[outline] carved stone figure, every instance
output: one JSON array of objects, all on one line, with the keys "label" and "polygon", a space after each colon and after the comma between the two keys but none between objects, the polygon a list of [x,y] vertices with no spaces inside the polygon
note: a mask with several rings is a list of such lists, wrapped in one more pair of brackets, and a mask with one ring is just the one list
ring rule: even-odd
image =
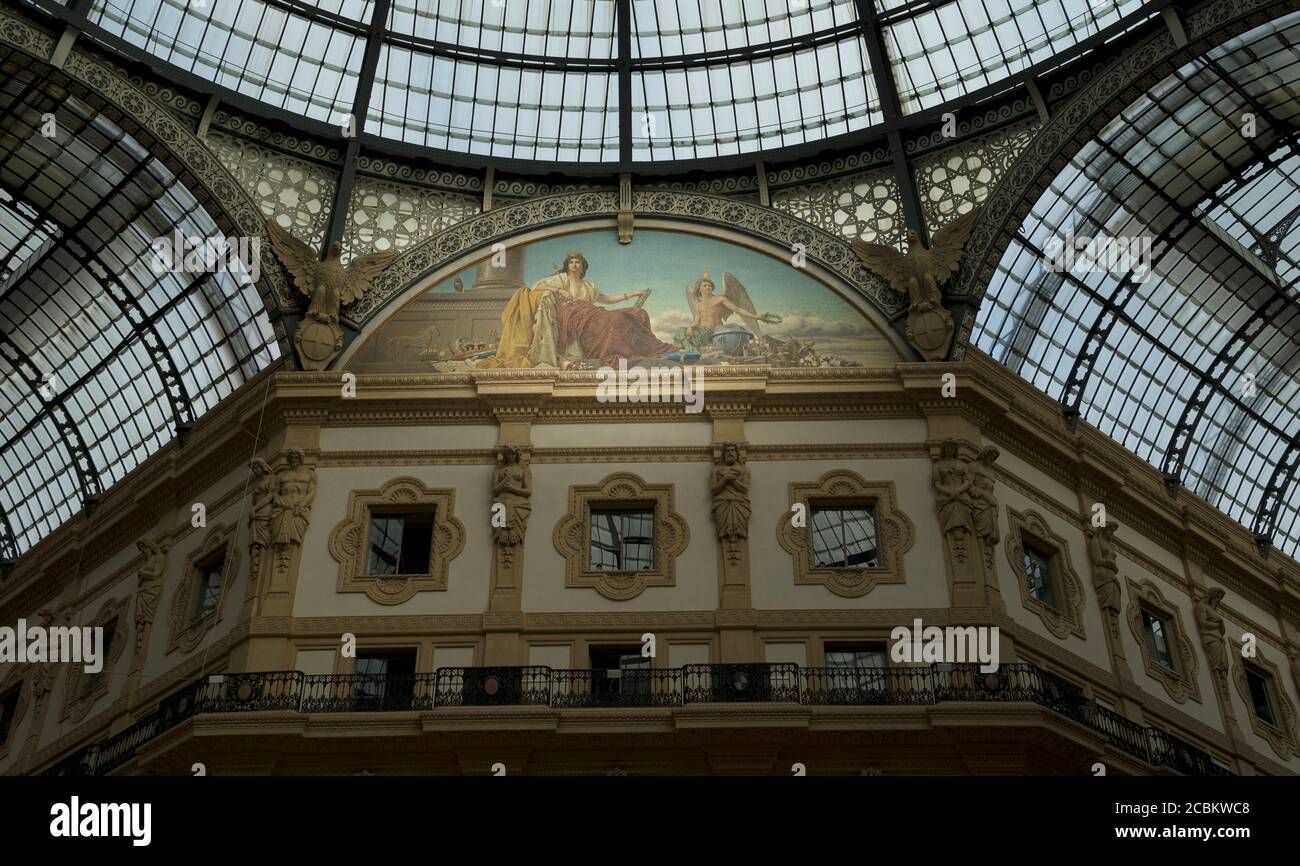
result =
[{"label": "carved stone figure", "polygon": [[1227,648],[1224,636],[1225,628],[1224,618],[1218,610],[1226,591],[1220,588],[1214,588],[1209,591],[1207,595],[1198,597],[1194,605],[1195,616],[1202,644],[1211,670],[1225,685],[1229,667]]},{"label": "carved stone figure", "polygon": [[341,263],[342,245],[338,242],[332,244],[324,261],[320,261],[313,250],[271,221],[267,223],[267,233],[272,249],[291,275],[299,291],[310,298],[305,320],[298,325],[294,337],[294,342],[303,370],[324,370],[341,350],[343,333],[339,325],[340,309],[362,298],[375,279],[397,255],[396,251],[379,252],[353,258],[345,268]]},{"label": "carved stone figure", "polygon": [[747,538],[751,507],[748,491],[751,480],[750,470],[746,467],[738,445],[734,443],[724,443],[721,449],[720,461],[713,467],[711,480],[712,512],[718,539],[722,542],[727,565],[738,568],[742,561],[742,547],[740,542]]},{"label": "carved stone figure", "polygon": [[942,305],[941,287],[958,269],[964,247],[975,222],[977,210],[972,209],[936,231],[929,247],[923,245],[919,236],[910,229],[907,234],[908,252],[904,255],[892,246],[865,242],[860,237],[852,242],[854,252],[868,269],[885,279],[893,288],[909,297],[908,339],[926,360],[941,360],[947,356],[955,329],[951,315]]},{"label": "carved stone figure", "polygon": [[269,464],[263,458],[255,458],[249,463],[252,474],[251,488],[251,501],[248,518],[251,573],[256,577],[260,572],[263,553],[270,543],[270,526],[274,510],[274,500],[277,487],[277,479]]},{"label": "carved stone figure", "polygon": [[304,466],[302,452],[297,449],[288,449],[285,453],[287,465],[276,474],[276,487],[272,502],[272,515],[270,523],[270,541],[276,552],[278,569],[287,569],[292,553],[292,547],[301,545],[309,524],[310,512],[317,486],[315,470]]},{"label": "carved stone figure", "polygon": [[937,496],[937,503],[941,528],[951,541],[953,554],[959,564],[966,561],[968,539],[974,532],[974,526],[971,491],[972,481],[970,464],[960,457],[960,446],[957,440],[948,439],[942,443],[940,459],[936,461],[932,474],[932,483]]},{"label": "carved stone figure", "polygon": [[998,513],[998,502],[994,493],[996,482],[991,466],[1001,454],[996,447],[988,446],[980,450],[975,460],[971,462],[971,485],[970,492],[974,533],[983,540],[985,563],[991,569],[994,565],[994,549],[1000,540],[1000,533]]},{"label": "carved stone figure", "polygon": [[1089,554],[1092,566],[1093,580],[1099,605],[1104,612],[1119,616],[1122,608],[1121,588],[1118,576],[1117,555],[1113,540],[1113,536],[1119,525],[1113,521],[1107,521],[1106,525],[1099,527],[1090,527],[1087,532]]},{"label": "carved stone figure", "polygon": [[[33,716],[33,724],[29,729],[34,736],[40,729],[39,723],[46,705],[46,699],[53,689],[59,663],[47,661],[42,663],[30,663],[31,673],[29,683]],[[48,608],[38,611],[38,615],[42,620],[46,629],[69,625],[74,609],[73,604],[60,607]]]},{"label": "carved stone figure", "polygon": [[168,547],[146,539],[142,539],[137,542],[137,547],[146,558],[138,573],[135,612],[136,635],[135,650],[137,654],[142,651],[147,627],[153,623],[163,588],[163,577]]},{"label": "carved stone figure", "polygon": [[751,474],[744,462],[737,443],[725,443],[721,450],[721,461],[713,467],[711,480],[712,510],[718,538],[725,541],[735,541],[747,538],[751,507],[748,490],[751,482]]},{"label": "carved stone figure", "polygon": [[515,548],[523,542],[531,509],[530,501],[532,490],[531,468],[522,450],[514,446],[505,446],[497,450],[497,468],[494,476],[493,489],[495,500],[505,506],[505,525],[493,527],[494,540],[501,550],[504,564],[508,567],[513,564]]}]

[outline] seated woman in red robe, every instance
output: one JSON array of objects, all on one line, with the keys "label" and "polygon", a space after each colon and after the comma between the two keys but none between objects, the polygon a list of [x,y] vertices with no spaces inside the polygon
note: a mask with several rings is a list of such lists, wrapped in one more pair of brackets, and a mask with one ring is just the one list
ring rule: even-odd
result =
[{"label": "seated woman in red robe", "polygon": [[563,271],[538,281],[532,288],[522,287],[512,296],[502,314],[503,329],[496,356],[485,360],[481,367],[522,367],[549,366],[562,369],[573,360],[596,358],[604,366],[615,366],[621,358],[629,365],[676,351],[674,346],[658,339],[653,333],[647,313],[641,308],[606,309],[596,305],[616,303],[635,297],[649,296],[648,290],[611,296],[603,295],[595,284],[585,279],[589,266],[584,256],[577,251],[566,254]]}]

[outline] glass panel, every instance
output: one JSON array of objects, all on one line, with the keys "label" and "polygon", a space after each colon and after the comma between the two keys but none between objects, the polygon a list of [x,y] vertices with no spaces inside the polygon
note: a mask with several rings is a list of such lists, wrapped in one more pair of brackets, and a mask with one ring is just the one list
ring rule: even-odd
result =
[{"label": "glass panel", "polygon": [[1037,600],[1051,607],[1056,608],[1054,577],[1052,573],[1050,556],[1031,546],[1025,544],[1024,549],[1025,568],[1029,592]]},{"label": "glass panel", "polygon": [[1276,718],[1271,691],[1271,678],[1248,668],[1245,673],[1251,696],[1255,715],[1261,720],[1271,725],[1276,725]]},{"label": "glass panel", "polygon": [[399,515],[372,515],[370,524],[367,569],[367,574],[374,575],[397,574],[403,527],[403,518]]},{"label": "glass panel", "polygon": [[414,575],[428,573],[431,551],[434,516],[433,512],[418,512],[410,514],[372,514],[368,539],[367,575],[387,575],[391,574]]},{"label": "glass panel", "polygon": [[1153,661],[1170,670],[1175,670],[1172,652],[1169,641],[1169,629],[1166,621],[1153,613],[1144,609],[1142,615],[1149,654]]},{"label": "glass panel", "polygon": [[640,648],[591,649],[592,669],[592,693],[599,695],[649,694],[651,659],[642,655]]},{"label": "glass panel", "polygon": [[851,691],[864,690],[882,692],[888,689],[888,672],[889,662],[887,650],[883,647],[847,647],[827,648],[825,654],[828,671],[828,687],[833,690]]},{"label": "glass panel", "polygon": [[418,145],[478,155],[558,162],[612,161],[618,159],[617,77],[609,72],[525,67],[498,67],[463,58],[432,55],[403,46],[386,44],[380,52],[365,131]]},{"label": "glass panel", "polygon": [[[1129,16],[1133,25],[1155,13],[1142,13],[1143,0],[958,0],[894,18],[883,30],[905,114],[923,110],[989,86],[1046,60]],[[883,0],[886,7],[901,5],[900,0]]]},{"label": "glass panel", "polygon": [[633,158],[638,161],[704,158],[740,154],[810,142],[865,128],[883,119],[863,40],[855,36],[838,42],[738,63],[701,67],[635,70],[632,74]]},{"label": "glass panel", "polygon": [[868,507],[842,508],[829,508],[813,507],[811,517],[814,563],[817,568],[833,567],[879,567],[879,558],[874,510]]},{"label": "glass panel", "polygon": [[365,30],[358,25],[368,23],[372,4],[367,0],[310,4],[327,11],[341,10],[344,16],[355,16],[353,26],[340,26],[307,14],[309,8],[288,12],[284,5],[256,0],[228,0],[200,3],[177,0],[95,0],[88,20],[110,34],[200,78],[293,113],[332,123],[350,111],[365,47]]},{"label": "glass panel", "polygon": [[592,571],[633,571],[648,570],[654,568],[654,511],[612,510],[602,511],[592,510],[591,515],[590,540],[590,559]]},{"label": "glass panel", "polygon": [[357,653],[352,694],[358,709],[375,708],[379,707],[396,710],[407,706],[414,693],[416,653],[412,651],[395,650],[395,651]]},{"label": "glass panel", "polygon": [[201,569],[198,579],[199,583],[195,609],[195,618],[200,619],[216,611],[222,593],[222,578],[225,566],[224,560],[220,560]]}]

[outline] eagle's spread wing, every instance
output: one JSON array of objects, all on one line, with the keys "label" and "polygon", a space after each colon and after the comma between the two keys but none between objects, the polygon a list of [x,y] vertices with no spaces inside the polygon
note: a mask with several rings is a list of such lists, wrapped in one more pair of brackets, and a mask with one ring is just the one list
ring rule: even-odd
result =
[{"label": "eagle's spread wing", "polygon": [[[728,272],[724,274],[724,295],[733,303],[740,308],[753,315],[758,316],[757,311],[746,289],[736,276]],[[758,335],[762,335],[756,322],[751,321],[745,324]],[[730,316],[730,310],[724,314],[724,320]]]},{"label": "eagle's spread wing", "polygon": [[344,272],[346,278],[341,293],[341,303],[345,306],[359,300],[369,288],[373,281],[391,262],[397,255],[397,251],[384,251],[353,258]]},{"label": "eagle's spread wing", "polygon": [[912,274],[905,256],[892,246],[865,242],[860,237],[852,241],[851,246],[855,254],[869,270],[885,279],[894,289],[906,295],[908,291],[907,279]]},{"label": "eagle's spread wing", "polygon": [[321,265],[315,251],[272,221],[266,224],[266,232],[273,250],[284,266],[292,275],[294,283],[302,294],[311,296],[319,281]]},{"label": "eagle's spread wing", "polygon": [[975,223],[977,211],[973,209],[944,225],[934,234],[928,256],[931,273],[937,284],[941,285],[958,270],[963,249]]}]

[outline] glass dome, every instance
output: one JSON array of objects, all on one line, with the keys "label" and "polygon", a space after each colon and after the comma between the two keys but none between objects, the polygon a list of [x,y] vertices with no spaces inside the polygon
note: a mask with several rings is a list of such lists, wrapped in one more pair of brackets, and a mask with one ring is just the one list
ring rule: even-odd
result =
[{"label": "glass dome", "polygon": [[[0,49],[6,77],[0,91],[0,114],[6,118],[0,144],[0,517],[7,523],[5,559],[13,558],[80,510],[277,357],[281,352],[257,288],[225,271],[197,275],[154,268],[154,240],[179,231],[192,238],[216,234],[218,225],[198,198],[159,157],[123,127],[59,84],[51,71],[38,72],[12,49]],[[43,117],[52,116],[56,135],[42,135]]]},{"label": "glass dome", "polygon": [[[1163,471],[1169,485],[1191,490],[1293,557],[1300,549],[1300,490],[1293,481],[1300,458],[1300,291],[1300,181],[1300,13],[1291,13],[1190,60],[1134,102],[1079,151],[1041,194],[1005,250],[982,306],[973,342],[1076,413]],[[1041,267],[1050,244],[1069,233],[1076,238],[1151,238],[1150,268],[1047,272]]]},{"label": "glass dome", "polygon": [[426,150],[544,162],[643,164],[753,154],[824,141],[962,100],[995,94],[1011,77],[1096,45],[1099,34],[1118,34],[1155,14],[1140,0],[757,0],[317,0],[226,0],[214,4],[181,0],[92,0],[86,25],[91,36],[134,49],[274,111],[341,127],[350,114],[364,115],[364,135]]}]

